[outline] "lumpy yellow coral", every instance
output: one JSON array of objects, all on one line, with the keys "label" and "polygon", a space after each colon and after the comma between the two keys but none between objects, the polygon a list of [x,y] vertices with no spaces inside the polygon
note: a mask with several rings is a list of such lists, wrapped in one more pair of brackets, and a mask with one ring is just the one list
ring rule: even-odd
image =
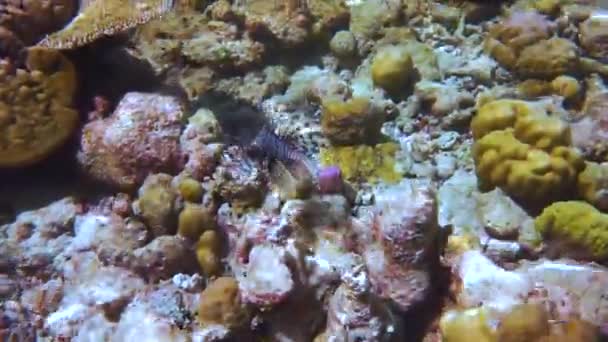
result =
[{"label": "lumpy yellow coral", "polygon": [[471,341],[480,342],[492,342],[497,341],[495,333],[491,328],[488,321],[488,314],[484,308],[475,308],[464,310],[450,310],[443,314],[440,321],[440,327],[442,335],[442,341],[447,342],[467,342]]},{"label": "lumpy yellow coral", "polygon": [[219,272],[221,263],[220,260],[220,253],[221,243],[219,235],[215,230],[208,230],[201,235],[196,246],[196,254],[198,262],[203,272],[207,276],[215,275]]},{"label": "lumpy yellow coral", "polygon": [[503,342],[536,341],[540,338],[549,334],[549,317],[547,311],[542,305],[538,304],[525,303],[517,305],[504,317],[501,320],[497,331],[498,335],[498,341]]},{"label": "lumpy yellow coral", "polygon": [[397,144],[391,142],[387,143],[383,143],[372,146],[365,145],[322,148],[320,152],[321,163],[325,165],[338,165],[346,179],[353,181],[365,180],[372,181],[376,181],[381,180],[390,183],[399,181],[400,175],[395,168],[395,155],[399,148]]},{"label": "lumpy yellow coral", "polygon": [[249,315],[248,309],[242,300],[238,282],[235,278],[229,277],[220,277],[211,282],[201,294],[200,299],[198,313],[198,321],[204,325],[213,324],[220,324],[225,326],[230,329],[237,328],[245,323]]},{"label": "lumpy yellow coral", "polygon": [[70,136],[78,124],[78,112],[72,108],[72,104],[77,84],[77,77],[74,67],[70,61],[59,52],[43,48],[29,48],[25,68],[12,71],[10,63],[5,61],[0,64],[0,167],[20,167],[30,165],[43,159],[65,142]]},{"label": "lumpy yellow coral", "polygon": [[550,241],[557,241],[560,246],[567,247],[577,247],[570,249],[584,254],[595,260],[604,260],[608,255],[608,215],[602,213],[590,204],[580,201],[566,201],[562,202],[556,202],[544,209],[542,213],[535,220],[535,229],[543,235],[543,237]]},{"label": "lumpy yellow coral", "polygon": [[180,181],[178,185],[178,189],[180,194],[186,201],[193,202],[199,202],[203,195],[203,191],[202,187],[200,183],[194,179],[189,177],[186,177]]},{"label": "lumpy yellow coral", "polygon": [[578,174],[584,167],[584,163],[577,151],[570,147],[571,139],[569,127],[559,119],[548,116],[541,107],[524,101],[510,100],[498,100],[483,105],[472,122],[471,127],[476,142],[473,147],[473,155],[482,190],[490,190],[498,186],[511,195],[529,201],[546,201],[560,196],[574,188]]},{"label": "lumpy yellow coral", "polygon": [[110,36],[147,22],[160,16],[173,8],[173,0],[88,0],[80,2],[83,4],[79,14],[64,28],[44,38],[38,45],[59,49],[70,49],[90,43],[104,36]]},{"label": "lumpy yellow coral", "polygon": [[345,102],[340,98],[329,98],[323,99],[321,124],[324,135],[335,145],[347,145],[363,143],[373,143],[377,141],[381,135],[380,130],[384,120],[384,113],[371,102],[368,98],[360,97],[350,99]]},{"label": "lumpy yellow coral", "polygon": [[375,85],[380,87],[392,94],[398,95],[403,94],[412,81],[414,73],[414,66],[412,58],[403,46],[395,45],[397,46],[387,46],[379,50],[372,63],[371,68],[372,79]]},{"label": "lumpy yellow coral", "polygon": [[178,216],[178,227],[177,231],[179,235],[186,237],[192,240],[197,240],[205,230],[214,229],[216,225],[215,218],[212,212],[208,209],[201,205],[187,203]]},{"label": "lumpy yellow coral", "polygon": [[600,164],[591,162],[587,162],[586,165],[585,170],[578,175],[578,192],[580,196],[600,210],[604,211],[608,211],[608,164]]}]

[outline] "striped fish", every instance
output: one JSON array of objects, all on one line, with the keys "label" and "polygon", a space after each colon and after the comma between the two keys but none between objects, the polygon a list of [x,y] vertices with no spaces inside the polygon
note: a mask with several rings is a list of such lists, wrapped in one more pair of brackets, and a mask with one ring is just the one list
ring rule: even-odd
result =
[{"label": "striped fish", "polygon": [[270,161],[277,161],[282,163],[292,174],[295,178],[308,177],[314,177],[317,172],[317,168],[309,159],[303,151],[285,137],[280,136],[268,125],[264,125],[247,148],[248,154],[253,157],[266,159]]}]

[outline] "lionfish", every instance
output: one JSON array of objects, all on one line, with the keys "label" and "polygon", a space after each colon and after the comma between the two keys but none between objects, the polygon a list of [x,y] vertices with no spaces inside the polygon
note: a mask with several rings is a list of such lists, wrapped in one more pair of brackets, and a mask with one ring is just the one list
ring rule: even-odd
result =
[{"label": "lionfish", "polygon": [[255,137],[246,148],[247,153],[253,158],[265,160],[269,163],[271,178],[284,192],[295,194],[301,191],[302,187],[313,186],[317,182],[318,168],[308,157],[303,150],[290,141],[289,137],[281,136],[276,133],[270,124],[266,124],[260,130]]},{"label": "lionfish", "polygon": [[185,0],[80,0],[78,14],[64,28],[47,36],[37,44],[41,46],[57,49],[72,49],[89,44],[100,38],[117,34],[153,20],[169,12]]}]

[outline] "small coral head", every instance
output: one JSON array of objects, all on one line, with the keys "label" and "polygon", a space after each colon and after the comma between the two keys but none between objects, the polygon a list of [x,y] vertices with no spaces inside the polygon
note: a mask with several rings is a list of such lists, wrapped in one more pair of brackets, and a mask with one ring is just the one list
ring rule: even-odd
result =
[{"label": "small coral head", "polygon": [[318,185],[320,193],[336,193],[341,192],[343,185],[342,174],[341,169],[337,166],[331,165],[333,166],[328,166],[321,169],[318,174]]}]

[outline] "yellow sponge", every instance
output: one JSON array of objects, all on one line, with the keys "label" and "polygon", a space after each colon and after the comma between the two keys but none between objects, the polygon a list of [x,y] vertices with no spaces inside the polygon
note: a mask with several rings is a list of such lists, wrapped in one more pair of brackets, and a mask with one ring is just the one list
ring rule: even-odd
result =
[{"label": "yellow sponge", "polygon": [[608,255],[608,215],[603,214],[590,204],[582,201],[565,201],[563,202],[557,202],[544,209],[542,213],[535,220],[535,229],[548,240],[558,242],[557,246],[563,246],[564,251],[572,251],[581,252],[576,248],[584,250],[584,255],[596,260],[604,260]]}]

